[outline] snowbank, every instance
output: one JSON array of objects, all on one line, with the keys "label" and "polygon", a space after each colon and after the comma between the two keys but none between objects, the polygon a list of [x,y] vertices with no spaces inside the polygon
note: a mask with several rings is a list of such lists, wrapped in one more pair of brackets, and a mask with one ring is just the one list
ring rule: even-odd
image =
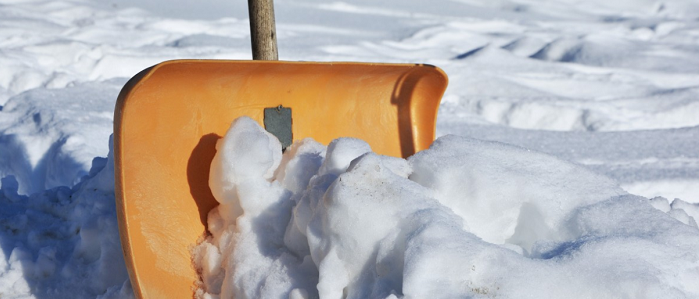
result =
[{"label": "snowbank", "polygon": [[27,196],[18,194],[18,181],[12,176],[3,178],[0,192],[0,246],[0,296],[11,298],[126,298],[133,297],[120,244],[114,198],[114,169],[110,146],[109,158],[95,158],[89,173],[75,187],[57,187]]},{"label": "snowbank", "polygon": [[41,192],[45,190],[62,186],[74,186],[83,176],[87,175],[94,157],[102,157],[108,154],[107,141],[112,131],[114,101],[125,81],[117,79],[104,82],[92,82],[59,89],[34,89],[11,97],[3,107],[0,117],[0,177],[14,176],[19,184],[18,194],[28,195]]},{"label": "snowbank", "polygon": [[699,296],[699,231],[694,216],[699,206],[681,202],[670,205],[662,197],[651,200],[627,194],[611,180],[554,157],[503,144],[453,136],[441,137],[428,149],[406,160],[376,155],[362,140],[342,138],[325,147],[309,139],[295,143],[282,157],[280,143],[250,118],[239,118],[219,142],[211,170],[210,188],[221,205],[210,212],[208,221],[211,234],[192,254],[203,279],[197,294],[200,298],[419,298],[479,296],[513,298],[579,298],[658,297],[687,298]]}]

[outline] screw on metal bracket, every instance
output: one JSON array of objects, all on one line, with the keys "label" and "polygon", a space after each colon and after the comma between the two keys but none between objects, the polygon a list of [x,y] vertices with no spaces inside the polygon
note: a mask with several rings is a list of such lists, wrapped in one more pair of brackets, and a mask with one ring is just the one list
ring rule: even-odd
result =
[{"label": "screw on metal bracket", "polygon": [[280,106],[269,108],[264,108],[264,125],[266,130],[278,138],[282,146],[283,151],[292,144],[293,139],[292,132],[292,113],[291,108]]}]

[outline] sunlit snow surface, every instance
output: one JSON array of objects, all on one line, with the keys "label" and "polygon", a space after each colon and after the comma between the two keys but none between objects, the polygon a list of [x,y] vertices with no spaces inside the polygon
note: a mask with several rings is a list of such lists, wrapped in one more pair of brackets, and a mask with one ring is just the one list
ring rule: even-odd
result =
[{"label": "sunlit snow surface", "polygon": [[627,194],[608,178],[556,158],[514,146],[451,135],[439,138],[430,148],[405,160],[373,154],[367,144],[357,139],[336,139],[327,148],[309,139],[295,143],[282,157],[280,143],[250,118],[237,119],[218,145],[210,173],[210,187],[220,205],[208,214],[210,237],[193,251],[195,264],[203,279],[198,298],[464,298],[472,296],[512,298],[690,298],[699,296],[699,230],[695,221],[697,207],[679,201],[656,209],[648,199]]},{"label": "sunlit snow surface", "polygon": [[[487,297],[493,294],[546,297],[537,291],[574,281],[567,276],[586,269],[616,269],[615,276],[579,276],[579,285],[563,289],[582,296],[614,296],[647,289],[649,297],[659,290],[672,297],[676,291],[697,296],[685,279],[696,279],[696,249],[684,251],[695,229],[679,223],[693,224],[699,200],[699,5],[696,1],[578,1],[474,0],[452,1],[377,1],[361,0],[344,2],[279,0],[275,4],[280,54],[283,60],[410,62],[429,63],[443,68],[451,78],[438,117],[438,135],[453,134],[471,138],[466,146],[450,137],[439,142],[444,155],[475,155],[474,169],[484,167],[494,173],[477,173],[451,164],[429,171],[412,164],[412,170],[434,175],[413,179],[433,191],[423,197],[437,199],[450,208],[445,214],[462,216],[464,230],[475,240],[469,254],[483,250],[484,257],[463,288]],[[212,1],[189,3],[158,0],[94,0],[90,1],[0,0],[0,176],[2,183],[0,209],[0,298],[106,298],[130,295],[118,246],[109,162],[99,157],[107,156],[114,101],[123,83],[137,72],[162,60],[184,58],[250,59],[246,1]],[[519,154],[508,162],[525,167],[528,161],[556,161],[601,180],[593,186],[570,183],[562,191],[553,183],[542,191],[522,182],[533,178],[509,168],[489,168],[476,161],[486,161],[490,143],[475,140],[497,141],[552,155],[574,164],[567,164],[541,154]],[[370,287],[373,294],[416,294],[429,288],[396,287],[398,274],[389,269],[384,282],[366,282],[363,269],[349,269],[348,283]],[[306,278],[316,266],[308,260],[293,285],[300,289],[292,295],[314,294]],[[531,224],[532,235],[516,230],[518,216],[533,213],[546,223]],[[626,194],[611,202],[609,190],[659,198],[650,201],[655,211]],[[491,190],[477,186],[485,178],[507,180],[509,187]],[[561,182],[565,170],[560,173],[538,173],[537,180]],[[376,157],[366,159],[390,165],[393,173],[405,164]],[[608,290],[616,276],[629,277],[628,284]],[[570,228],[574,213],[579,213],[579,231],[563,233]],[[650,249],[634,257],[622,254],[639,247]],[[668,252],[654,259],[650,255],[661,247]],[[298,174],[297,188],[311,174]],[[321,147],[307,143],[307,151],[322,151]],[[501,276],[505,285],[486,285]],[[678,274],[672,282],[663,280],[667,273]],[[469,204],[458,200],[459,195],[475,199]],[[564,201],[565,194],[587,199]],[[634,215],[646,217],[648,223],[638,223]],[[338,286],[322,283],[330,293]],[[553,203],[570,204],[555,211]],[[586,223],[593,218],[610,223]],[[424,263],[436,268],[439,260]],[[412,213],[407,205],[401,213]]]}]

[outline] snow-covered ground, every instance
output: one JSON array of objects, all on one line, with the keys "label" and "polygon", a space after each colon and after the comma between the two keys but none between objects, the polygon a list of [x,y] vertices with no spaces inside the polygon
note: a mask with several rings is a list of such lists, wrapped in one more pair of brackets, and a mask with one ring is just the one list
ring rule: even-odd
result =
[{"label": "snow-covered ground", "polygon": [[[551,155],[610,178],[628,193],[649,197],[681,198],[671,208],[666,199],[655,199],[653,205],[690,225],[697,206],[683,202],[699,203],[699,2],[691,0],[547,1],[520,0],[356,1],[279,0],[275,2],[280,59],[286,60],[336,61],[419,62],[440,66],[451,79],[440,109],[437,127],[439,136],[451,134],[512,144]],[[108,298],[131,295],[117,234],[110,160],[103,158],[108,156],[114,104],[118,91],[131,75],[163,60],[183,58],[250,59],[246,1],[82,0],[0,0],[0,216],[0,298]],[[686,266],[697,275],[697,248],[665,264],[694,260]],[[526,293],[525,278],[510,276],[508,289]],[[503,237],[490,239],[491,233],[478,232],[477,224],[471,233],[493,244],[503,243]],[[613,257],[594,250],[582,261],[602,262]],[[553,273],[570,273],[560,269],[532,274],[538,282]],[[686,296],[697,296],[698,282],[684,289]],[[518,258],[504,258],[511,267],[526,267]],[[596,189],[581,189],[571,184],[570,189],[586,193]],[[655,275],[649,266],[647,275]],[[495,276],[508,273],[490,272]]]}]

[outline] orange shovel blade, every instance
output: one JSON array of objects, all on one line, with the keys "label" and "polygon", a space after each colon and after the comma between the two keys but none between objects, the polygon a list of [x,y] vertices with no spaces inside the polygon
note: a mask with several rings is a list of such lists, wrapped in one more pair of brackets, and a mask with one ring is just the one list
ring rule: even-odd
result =
[{"label": "orange shovel blade", "polygon": [[165,62],[143,71],[130,80],[120,93],[115,111],[114,141],[117,208],[122,245],[133,288],[138,298],[192,298],[198,275],[192,266],[190,251],[200,237],[205,236],[207,213],[217,204],[208,186],[209,167],[215,152],[215,143],[226,131],[233,120],[241,116],[248,116],[263,125],[264,109],[281,105],[292,109],[292,131],[294,141],[309,137],[326,145],[337,137],[355,137],[367,141],[376,153],[404,157],[428,147],[435,138],[435,125],[438,106],[447,84],[447,76],[435,66],[410,64],[330,63],[262,61],[227,61],[183,60]]}]

